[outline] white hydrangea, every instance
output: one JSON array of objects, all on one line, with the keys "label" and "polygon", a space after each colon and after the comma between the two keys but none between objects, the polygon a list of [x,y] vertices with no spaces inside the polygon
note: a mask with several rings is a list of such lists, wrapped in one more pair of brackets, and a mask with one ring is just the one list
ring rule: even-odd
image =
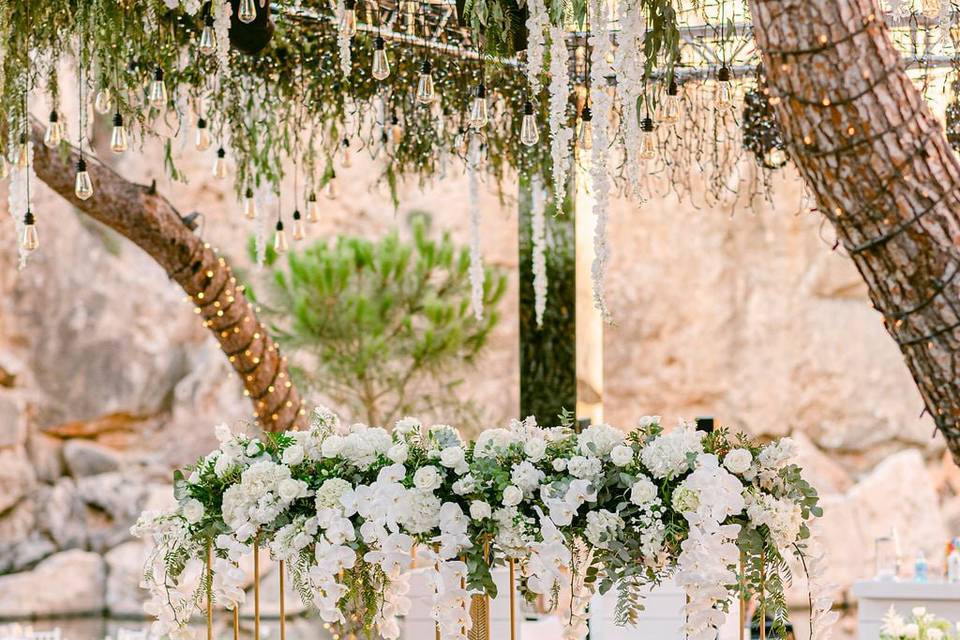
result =
[{"label": "white hydrangea", "polygon": [[668,433],[660,435],[644,446],[640,455],[642,461],[653,477],[658,479],[671,478],[689,470],[691,466],[691,460],[703,453],[703,446],[702,441],[705,434],[694,429],[691,425],[682,423],[679,427]]},{"label": "white hydrangea", "polygon": [[751,491],[746,494],[746,511],[751,527],[755,528],[766,525],[774,542],[779,549],[786,550],[798,539],[803,522],[802,511],[800,505],[789,500],[776,498],[768,494],[762,493],[756,493]]},{"label": "white hydrangea", "polygon": [[574,477],[580,479],[596,479],[602,472],[602,464],[600,460],[594,457],[574,456],[567,461],[566,466],[566,470]]},{"label": "white hydrangea", "polygon": [[603,457],[609,455],[615,446],[622,444],[625,435],[619,430],[606,424],[597,424],[586,428],[579,434],[577,439],[579,448],[582,455],[587,456]]},{"label": "white hydrangea", "polygon": [[502,453],[518,440],[516,434],[507,429],[497,428],[495,429],[488,429],[481,432],[476,441],[474,451],[474,458],[494,457]]},{"label": "white hydrangea", "polygon": [[399,522],[408,533],[415,534],[427,533],[439,525],[439,520],[441,505],[441,501],[430,491],[414,489],[406,492],[404,503],[405,507]]},{"label": "white hydrangea", "polygon": [[797,450],[795,441],[788,437],[786,437],[771,443],[761,449],[758,455],[758,462],[762,469],[779,470],[797,456]]},{"label": "white hydrangea", "polygon": [[342,478],[329,478],[323,482],[316,492],[315,499],[316,510],[319,512],[325,509],[329,509],[342,508],[341,499],[345,494],[353,489],[352,484]]},{"label": "white hydrangea", "polygon": [[539,487],[540,483],[545,477],[544,473],[536,468],[531,462],[524,460],[514,465],[511,472],[511,482],[518,487],[526,494],[531,494]]},{"label": "white hydrangea", "polygon": [[586,517],[587,524],[585,530],[585,534],[588,541],[594,546],[599,548],[608,549],[611,541],[618,537],[624,526],[624,522],[620,516],[613,512],[603,509],[587,512]]}]

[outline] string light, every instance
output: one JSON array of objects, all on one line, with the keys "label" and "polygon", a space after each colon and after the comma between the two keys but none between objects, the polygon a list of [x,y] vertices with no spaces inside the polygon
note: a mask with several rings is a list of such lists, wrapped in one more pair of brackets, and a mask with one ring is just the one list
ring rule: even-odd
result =
[{"label": "string light", "polygon": [[652,117],[648,116],[641,119],[641,147],[639,157],[644,160],[653,160],[656,156],[657,142],[654,123]]},{"label": "string light", "polygon": [[432,65],[429,59],[425,58],[422,63],[419,75],[416,96],[417,102],[421,104],[430,104],[436,99],[434,83],[432,73]]},{"label": "string light", "polygon": [[168,96],[164,78],[164,72],[163,68],[158,66],[154,72],[154,77],[149,90],[148,99],[151,105],[159,109],[165,108],[167,104]]},{"label": "string light", "polygon": [[27,168],[29,164],[29,149],[26,134],[21,132],[18,139],[18,143],[15,156],[15,162],[18,168],[23,169]]},{"label": "string light", "polygon": [[299,210],[294,210],[292,217],[293,217],[293,239],[296,241],[302,241],[305,237],[305,230],[301,214]]},{"label": "string light", "polygon": [[675,79],[671,79],[664,97],[660,118],[660,122],[667,125],[671,125],[676,124],[679,120],[679,88]]},{"label": "string light", "polygon": [[524,104],[524,114],[522,119],[520,139],[521,143],[529,147],[535,146],[539,140],[539,133],[536,118],[534,114],[533,105],[531,101],[527,100]]},{"label": "string light", "polygon": [[385,48],[385,40],[378,34],[375,39],[375,46],[372,65],[372,76],[379,81],[386,79],[390,74],[390,67],[388,57]]},{"label": "string light", "polygon": [[49,116],[49,120],[44,137],[44,143],[47,147],[52,148],[59,146],[63,138],[63,126],[60,120],[57,110],[52,110]]},{"label": "string light", "polygon": [[245,218],[252,220],[257,217],[257,211],[253,188],[247,187],[244,195],[243,210]]},{"label": "string light", "polygon": [[356,3],[355,0],[344,0],[344,10],[339,24],[340,31],[346,38],[351,38],[356,34],[357,28],[357,23],[355,7]]},{"label": "string light", "polygon": [[240,22],[248,24],[254,21],[257,16],[257,9],[254,0],[240,0],[238,11],[238,18]]},{"label": "string light", "polygon": [[282,219],[278,219],[275,229],[274,248],[277,253],[282,254],[288,250],[289,246]]},{"label": "string light", "polygon": [[329,178],[324,186],[324,194],[328,199],[333,200],[337,199],[339,195],[339,188],[338,188],[336,172],[332,169]]},{"label": "string light", "polygon": [[77,172],[75,180],[75,194],[78,199],[83,200],[89,199],[94,194],[92,181],[87,170],[87,165],[85,159],[81,156],[76,165]]},{"label": "string light", "polygon": [[469,125],[475,129],[485,128],[489,121],[486,88],[484,83],[480,82],[477,86],[474,99],[471,105],[469,116]]},{"label": "string light", "polygon": [[219,147],[216,153],[212,167],[212,173],[215,178],[219,179],[223,179],[227,177],[227,166],[225,148]]},{"label": "string light", "polygon": [[213,55],[216,51],[216,40],[214,32],[214,19],[209,10],[204,18],[204,25],[199,42],[199,51],[204,55]]},{"label": "string light", "polygon": [[307,223],[314,224],[320,221],[320,209],[315,192],[310,192],[307,198]]},{"label": "string light", "polygon": [[204,151],[210,148],[212,144],[212,139],[207,122],[204,117],[199,117],[196,124],[196,129],[195,148],[199,151]]},{"label": "string light", "polygon": [[350,168],[352,165],[352,155],[350,147],[350,138],[344,137],[341,144],[341,164],[343,168]]},{"label": "string light", "polygon": [[113,119],[113,127],[111,137],[110,147],[113,152],[117,154],[124,153],[128,148],[128,138],[122,115],[116,110]]},{"label": "string light", "polygon": [[40,244],[38,231],[36,225],[36,219],[29,207],[23,217],[23,229],[21,239],[21,246],[26,253],[31,253],[39,249]]},{"label": "string light", "polygon": [[730,68],[723,64],[718,71],[716,80],[715,97],[715,103],[716,107],[722,109],[730,106],[733,98],[731,85],[732,85]]},{"label": "string light", "polygon": [[593,146],[592,123],[592,112],[589,105],[585,105],[581,112],[580,121],[578,125],[577,143],[579,148],[583,150],[591,150]]}]

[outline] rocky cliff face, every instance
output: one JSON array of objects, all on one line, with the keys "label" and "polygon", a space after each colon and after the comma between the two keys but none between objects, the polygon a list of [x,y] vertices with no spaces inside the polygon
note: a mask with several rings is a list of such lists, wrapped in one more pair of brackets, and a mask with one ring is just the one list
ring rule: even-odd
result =
[{"label": "rocky cliff face", "polygon": [[[775,180],[773,200],[726,212],[658,198],[639,209],[619,201],[612,212],[612,259],[607,286],[616,323],[605,330],[606,419],[628,427],[642,414],[659,413],[668,418],[712,413],[723,423],[756,435],[796,435],[813,480],[825,495],[824,531],[836,582],[845,587],[872,572],[872,540],[896,527],[907,560],[921,548],[935,561],[960,521],[960,472],[946,459],[908,374],[849,261],[831,248],[832,240],[815,214],[797,214],[801,191],[794,176]],[[75,214],[66,204],[40,189],[34,209],[40,218],[43,246],[24,273],[15,272],[12,223],[0,215],[0,575],[0,598],[6,615],[98,611],[137,612],[136,571],[144,549],[126,531],[140,509],[169,499],[168,473],[213,446],[211,424],[246,419],[251,412],[225,361],[174,285],[134,246]],[[501,203],[493,189],[483,199],[484,258],[512,272],[502,322],[482,363],[466,374],[470,391],[492,426],[517,412],[516,212],[509,199]],[[343,196],[327,205],[314,238],[340,233],[381,234],[415,208],[431,212],[436,226],[467,242],[465,179],[456,174],[430,188],[405,188],[400,211],[393,210],[385,193],[369,188],[368,169],[359,162],[340,175]],[[250,230],[225,186],[208,178],[207,158],[189,157],[184,168],[193,178],[189,185],[158,184],[182,210],[203,212],[205,237],[245,265],[243,245]],[[157,152],[148,144],[143,158],[133,155],[123,170],[141,181],[160,169]],[[41,601],[23,602],[16,594],[33,592],[36,585],[52,590]]]}]

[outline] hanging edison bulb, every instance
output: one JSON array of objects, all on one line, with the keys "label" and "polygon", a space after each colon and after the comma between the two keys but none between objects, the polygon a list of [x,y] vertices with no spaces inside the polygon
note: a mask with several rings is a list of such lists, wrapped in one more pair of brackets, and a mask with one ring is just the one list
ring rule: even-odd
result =
[{"label": "hanging edison bulb", "polygon": [[76,167],[77,171],[75,181],[75,194],[78,199],[83,200],[89,199],[93,194],[93,185],[87,169],[86,161],[81,157],[78,161]]},{"label": "hanging edison bulb", "polygon": [[94,107],[97,113],[101,114],[101,115],[109,113],[112,107],[112,97],[110,91],[105,88],[101,88],[96,94],[94,102]]},{"label": "hanging edison bulb", "polygon": [[375,47],[372,65],[372,76],[376,79],[381,81],[387,78],[390,74],[390,67],[389,62],[385,48],[385,42],[381,35],[377,35],[375,39]]},{"label": "hanging edison bulb", "polygon": [[276,252],[281,254],[286,252],[289,247],[287,238],[282,220],[278,220],[275,228],[276,230],[274,241],[274,248]]},{"label": "hanging edison bulb", "polygon": [[128,147],[128,138],[122,115],[119,112],[115,112],[113,120],[113,127],[111,137],[110,147],[113,152],[118,154],[126,151]]},{"label": "hanging edison bulb", "polygon": [[214,17],[208,12],[204,20],[204,25],[199,42],[199,51],[204,55],[213,55],[216,51],[216,41],[214,31]]},{"label": "hanging edison bulb", "polygon": [[581,112],[580,121],[578,126],[577,141],[578,147],[582,150],[591,150],[593,145],[592,126],[592,112],[589,106],[584,106]]},{"label": "hanging edison bulb", "polygon": [[227,169],[226,154],[224,148],[220,147],[217,151],[212,167],[212,173],[215,178],[220,179],[226,178],[227,174]]},{"label": "hanging edison bulb", "polygon": [[196,133],[195,146],[198,151],[204,151],[210,148],[212,144],[212,140],[206,120],[202,117],[197,119],[196,128]]},{"label": "hanging edison bulb", "polygon": [[482,82],[477,85],[474,98],[471,105],[468,122],[471,127],[478,129],[485,127],[488,122],[488,109],[485,85]]},{"label": "hanging edison bulb", "polygon": [[335,171],[331,171],[330,177],[324,186],[324,194],[328,199],[335,200],[339,195],[339,188],[337,182],[337,177]]},{"label": "hanging edison bulb", "polygon": [[730,106],[733,99],[733,90],[730,69],[724,64],[718,71],[716,80],[715,97],[715,103],[716,107],[722,109]]},{"label": "hanging edison bulb", "polygon": [[647,116],[641,120],[641,145],[639,157],[644,160],[651,160],[656,158],[657,142],[654,123],[651,117]]},{"label": "hanging edison bulb", "polygon": [[432,74],[432,66],[429,59],[424,59],[421,66],[416,93],[416,99],[419,104],[431,104],[435,99],[435,89]]},{"label": "hanging edison bulb", "polygon": [[314,224],[320,221],[320,208],[315,192],[310,192],[307,198],[307,222]]},{"label": "hanging edison bulb", "polygon": [[29,146],[27,140],[26,134],[22,133],[19,136],[13,160],[17,167],[21,169],[26,169],[29,165]]},{"label": "hanging edison bulb", "polygon": [[52,148],[59,146],[63,137],[63,126],[59,119],[59,115],[55,109],[50,113],[48,125],[45,132],[44,139],[44,143],[47,147]]},{"label": "hanging edison bulb", "polygon": [[38,232],[36,226],[36,221],[34,215],[30,209],[27,209],[23,221],[23,229],[21,239],[21,246],[23,250],[29,253],[37,250],[40,245]]},{"label": "hanging edison bulb", "polygon": [[296,241],[300,241],[304,239],[306,234],[301,214],[299,210],[295,210],[292,217],[294,221],[293,226],[293,239]]},{"label": "hanging edison bulb", "polygon": [[350,147],[350,142],[348,138],[344,137],[341,144],[341,161],[342,167],[346,168],[350,168],[352,165],[352,155]]},{"label": "hanging edison bulb", "polygon": [[257,16],[257,8],[254,0],[240,0],[237,17],[243,23],[248,24],[254,21]]},{"label": "hanging edison bulb", "polygon": [[344,0],[344,10],[339,23],[339,29],[341,33],[348,38],[352,38],[356,34],[357,28],[357,21],[355,8],[356,4],[355,0]]},{"label": "hanging edison bulb", "polygon": [[257,212],[253,189],[248,186],[245,191],[243,205],[243,210],[245,218],[252,220],[257,217]]},{"label": "hanging edison bulb", "polygon": [[676,124],[679,120],[679,88],[675,80],[672,79],[668,86],[662,105],[660,116],[660,122],[667,125],[671,125]]},{"label": "hanging edison bulb", "polygon": [[154,72],[154,78],[150,85],[148,96],[149,101],[151,105],[157,108],[164,108],[167,103],[167,92],[164,77],[164,71],[161,67],[157,67]]},{"label": "hanging edison bulb", "polygon": [[539,133],[536,118],[534,111],[532,102],[528,100],[524,102],[524,113],[521,125],[520,140],[523,145],[530,147],[536,145],[539,140]]}]

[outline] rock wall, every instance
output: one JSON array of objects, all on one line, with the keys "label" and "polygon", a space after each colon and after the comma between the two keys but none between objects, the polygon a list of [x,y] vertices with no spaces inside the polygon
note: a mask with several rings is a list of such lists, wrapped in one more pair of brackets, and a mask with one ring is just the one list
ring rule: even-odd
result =
[{"label": "rock wall", "polygon": [[[815,214],[799,213],[800,187],[794,175],[775,179],[771,200],[724,210],[656,198],[640,209],[619,201],[612,209],[612,259],[606,287],[616,323],[605,330],[605,395],[607,420],[626,427],[649,412],[672,417],[713,414],[723,423],[759,436],[794,434],[827,507],[823,528],[836,582],[847,592],[852,581],[871,574],[873,539],[896,529],[907,561],[922,547],[933,563],[941,560],[943,545],[960,523],[960,473],[948,460],[896,348],[868,303],[861,280]],[[34,209],[39,215],[43,246],[24,273],[15,272],[12,221],[0,215],[0,575],[0,615],[108,610],[119,614],[135,614],[140,604],[134,588],[142,547],[126,533],[138,510],[169,498],[168,473],[213,446],[212,423],[247,419],[251,412],[222,355],[192,314],[190,304],[143,253],[40,188]],[[488,424],[498,424],[517,413],[516,203],[491,187],[483,196],[483,247],[485,259],[511,273],[501,321],[486,355],[464,377]],[[417,209],[432,213],[435,227],[450,230],[461,243],[467,240],[464,175],[453,175],[433,186],[402,188],[400,211],[394,211],[385,192],[369,185],[370,168],[359,161],[340,174],[343,196],[325,205],[322,223],[310,231],[318,238],[340,233],[380,235]],[[123,173],[142,182],[158,177],[158,188],[183,210],[204,213],[204,235],[246,268],[244,243],[251,230],[225,185],[208,178],[208,158],[189,155],[182,165],[193,180],[187,185],[171,185],[159,174],[159,152],[150,144],[124,164]],[[50,597],[28,603],[13,595],[53,583]]]}]

